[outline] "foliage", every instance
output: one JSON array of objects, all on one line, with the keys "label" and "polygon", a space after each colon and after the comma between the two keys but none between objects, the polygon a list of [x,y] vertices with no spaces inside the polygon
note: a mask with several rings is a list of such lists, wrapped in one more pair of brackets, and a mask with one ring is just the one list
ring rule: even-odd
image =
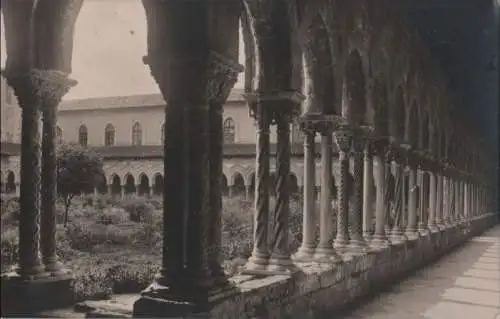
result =
[{"label": "foliage", "polygon": [[[64,227],[64,204],[58,204],[57,209],[59,214],[56,234],[57,254],[66,267],[70,268],[75,276],[74,291],[78,300],[109,298],[112,293],[137,293],[151,283],[160,266],[161,260],[163,223],[161,206],[162,202],[160,198],[146,199],[142,198],[118,201],[106,196],[99,198],[97,205],[88,206],[86,196],[76,196],[71,207],[71,220]],[[224,269],[229,276],[238,271],[238,265],[244,262],[250,256],[253,246],[253,203],[235,198],[231,199],[223,198],[222,243],[221,251]],[[2,224],[1,257],[3,272],[18,261],[18,226],[12,223],[6,225]],[[302,206],[300,201],[292,198],[290,206],[290,246],[292,250],[297,249],[301,240]],[[2,216],[14,216],[17,209],[15,200],[7,206],[7,201],[2,201]],[[270,218],[270,231],[272,228],[272,208]],[[275,204],[272,199],[270,208]]]},{"label": "foliage", "polygon": [[59,145],[57,157],[57,172],[58,194],[63,201],[65,206],[64,217],[64,225],[66,226],[68,222],[68,214],[72,199],[76,196],[81,194],[90,192],[101,183],[104,175],[102,161],[98,154],[90,150],[77,145]]}]

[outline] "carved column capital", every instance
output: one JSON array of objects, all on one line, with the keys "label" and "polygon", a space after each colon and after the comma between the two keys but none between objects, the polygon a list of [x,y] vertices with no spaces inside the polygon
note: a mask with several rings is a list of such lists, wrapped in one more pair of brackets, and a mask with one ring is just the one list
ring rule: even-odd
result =
[{"label": "carved column capital", "polygon": [[235,61],[228,58],[214,51],[211,51],[209,56],[208,73],[207,98],[209,102],[214,102],[221,105],[225,102],[238,78],[239,73],[244,72],[244,67]]},{"label": "carved column capital", "polygon": [[301,93],[294,91],[283,91],[281,92],[271,92],[267,93],[259,92],[246,93],[242,95],[248,103],[250,111],[250,116],[257,119],[261,112],[268,112],[273,120],[272,124],[276,124],[276,120],[285,116],[290,120],[300,115],[300,105],[305,98]]},{"label": "carved column capital", "polygon": [[77,85],[77,81],[69,78],[67,73],[56,70],[47,70],[33,69],[28,72],[19,74],[6,70],[1,73],[7,81],[7,82],[14,90],[14,92],[18,99],[20,107],[32,106],[39,105],[36,102],[49,105],[58,105],[65,94],[73,87]]},{"label": "carved column capital", "polygon": [[352,138],[353,135],[351,130],[346,127],[342,127],[334,133],[336,142],[340,150],[345,153],[350,151]]}]

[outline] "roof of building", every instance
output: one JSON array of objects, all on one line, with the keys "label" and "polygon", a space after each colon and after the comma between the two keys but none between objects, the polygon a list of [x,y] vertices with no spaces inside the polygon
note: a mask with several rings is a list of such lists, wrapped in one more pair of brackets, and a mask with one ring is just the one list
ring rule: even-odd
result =
[{"label": "roof of building", "polygon": [[[126,96],[96,97],[83,99],[67,100],[63,100],[60,105],[59,110],[63,111],[82,110],[118,108],[131,107],[156,106],[165,105],[166,103],[160,92],[155,94],[142,94]],[[231,92],[227,100],[233,102],[240,101],[244,101],[242,94],[244,93],[244,89],[238,88],[234,88]]]},{"label": "roof of building", "polygon": [[[136,146],[106,146],[92,147],[92,149],[102,156],[105,159],[146,159],[161,158],[163,155],[163,145],[138,145]],[[256,154],[256,149],[255,144],[224,144],[224,157],[254,157]],[[0,147],[0,155],[15,156],[20,154],[21,148],[19,144],[1,142]],[[291,145],[291,156],[303,156],[303,146],[299,143],[295,143]],[[271,144],[271,154],[275,154],[276,148],[276,144]],[[316,150],[319,155],[319,145],[317,145]],[[336,152],[336,148],[334,143],[334,152]]]}]

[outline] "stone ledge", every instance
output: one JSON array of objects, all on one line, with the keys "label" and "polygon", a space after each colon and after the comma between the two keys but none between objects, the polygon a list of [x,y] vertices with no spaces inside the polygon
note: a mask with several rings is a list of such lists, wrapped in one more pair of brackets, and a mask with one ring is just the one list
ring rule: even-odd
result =
[{"label": "stone ledge", "polygon": [[[373,293],[388,285],[404,277],[409,273],[439,258],[464,242],[496,224],[496,215],[491,214],[476,218],[467,223],[422,236],[417,239],[360,255],[343,256],[343,262],[335,266],[321,263],[298,263],[299,272],[291,276],[274,276],[264,277],[245,275],[237,275],[230,279],[238,289],[239,293],[213,306],[210,314],[212,318],[266,318],[270,317],[289,318],[312,318],[327,317],[351,304],[360,298]],[[86,317],[91,318],[98,314],[108,317],[128,317],[132,314],[133,304],[138,298],[138,294],[126,296],[114,296],[116,302],[102,301],[87,303],[92,309]]]}]

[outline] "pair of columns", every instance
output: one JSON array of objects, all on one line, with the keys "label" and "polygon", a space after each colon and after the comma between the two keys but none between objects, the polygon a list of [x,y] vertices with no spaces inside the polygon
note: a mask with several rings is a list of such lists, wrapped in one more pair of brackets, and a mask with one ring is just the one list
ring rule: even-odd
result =
[{"label": "pair of columns", "polygon": [[57,116],[57,108],[62,98],[77,82],[68,78],[66,73],[54,70],[48,70],[32,69],[26,72],[18,73],[14,70],[7,69],[2,73],[8,83],[14,90],[22,110],[21,131],[21,138],[20,197],[19,238],[19,263],[16,272],[24,280],[29,280],[51,276],[56,277],[63,273],[62,265],[58,262],[56,254],[56,226],[55,205],[57,194],[56,126]]},{"label": "pair of columns", "polygon": [[[337,262],[341,259],[338,254],[348,250],[363,251],[367,246],[363,236],[363,229],[368,228],[363,223],[363,216],[367,219],[368,205],[364,205],[363,201],[368,202],[362,194],[370,194],[364,192],[363,181],[371,186],[366,180],[370,174],[364,171],[363,158],[363,153],[365,146],[365,136],[358,131],[348,127],[338,125],[338,119],[327,115],[315,116],[306,113],[302,120],[302,128],[305,134],[304,147],[304,203],[303,226],[303,242],[293,259],[297,261]],[[315,165],[315,139],[316,133],[321,133],[321,187],[319,229],[319,242],[317,247],[315,241],[316,228],[314,187]],[[340,169],[337,193],[338,197],[336,235],[332,242],[333,227],[332,218],[332,200],[331,196],[332,178],[332,161],[333,133],[338,147]],[[348,179],[350,159],[351,154],[353,158],[353,171],[354,179],[351,194],[348,191]],[[349,234],[349,208],[352,208],[351,221],[351,230]],[[349,199],[352,195],[352,207],[349,207]]]},{"label": "pair of columns", "polygon": [[[289,186],[290,164],[290,124],[293,118],[298,115],[300,104],[304,98],[301,94],[294,92],[280,92],[276,93],[254,93],[244,94],[249,105],[251,112],[257,123],[256,166],[254,208],[254,245],[252,253],[242,273],[249,274],[287,274],[295,271],[290,255],[289,240],[289,201],[290,197]],[[277,126],[276,169],[276,202],[270,217],[270,127],[273,123]]]}]

